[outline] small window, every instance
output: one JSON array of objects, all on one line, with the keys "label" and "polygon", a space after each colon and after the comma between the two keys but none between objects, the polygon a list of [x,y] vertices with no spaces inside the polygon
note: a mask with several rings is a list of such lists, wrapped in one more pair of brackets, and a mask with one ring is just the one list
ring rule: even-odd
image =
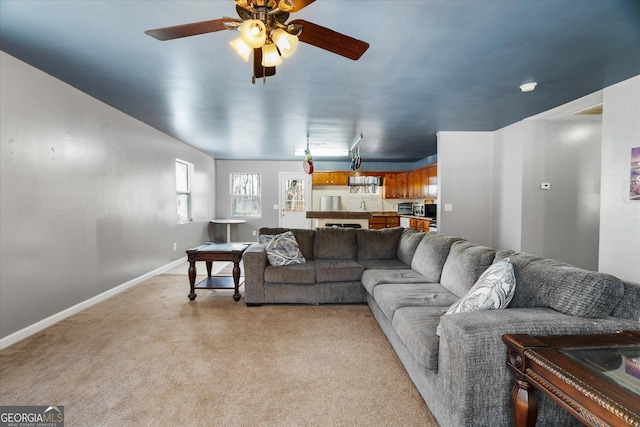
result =
[{"label": "small window", "polygon": [[231,190],[230,188],[231,204],[231,217],[250,218],[257,218],[261,217],[261,174],[232,173],[230,176]]},{"label": "small window", "polygon": [[182,160],[176,159],[176,189],[177,213],[178,223],[183,223],[192,221],[191,199],[193,164]]}]

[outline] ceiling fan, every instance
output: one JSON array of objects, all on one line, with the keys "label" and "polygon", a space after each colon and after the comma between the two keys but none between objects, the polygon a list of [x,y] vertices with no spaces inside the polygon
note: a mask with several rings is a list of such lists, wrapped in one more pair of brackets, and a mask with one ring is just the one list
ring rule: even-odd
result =
[{"label": "ceiling fan", "polygon": [[266,81],[266,77],[275,75],[275,67],[281,63],[283,58],[290,56],[296,48],[299,41],[309,44],[353,60],[358,60],[369,47],[368,43],[304,20],[296,20],[286,23],[290,13],[296,13],[316,0],[233,0],[236,4],[236,11],[241,19],[226,17],[218,19],[149,30],[144,33],[163,41],[225,30],[240,30],[240,37],[229,44],[247,61],[251,53],[253,53],[253,75],[252,82],[261,77]]}]

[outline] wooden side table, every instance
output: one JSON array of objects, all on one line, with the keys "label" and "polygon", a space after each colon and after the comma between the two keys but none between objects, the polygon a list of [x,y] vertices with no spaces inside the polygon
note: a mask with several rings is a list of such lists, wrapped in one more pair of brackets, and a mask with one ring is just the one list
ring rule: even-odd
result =
[{"label": "wooden side table", "polygon": [[[242,258],[243,253],[251,245],[236,243],[232,244],[230,243],[222,244],[212,243],[203,245],[197,247],[186,251],[189,263],[188,273],[190,285],[190,292],[188,296],[189,300],[193,301],[196,297],[195,289],[235,289],[233,297],[234,301],[239,301],[241,297],[239,292],[240,270],[239,264]],[[211,273],[213,261],[229,261],[233,262],[233,277],[212,277]],[[207,269],[208,277],[196,285],[195,280],[197,272],[196,267],[196,261],[205,261]]]},{"label": "wooden side table", "polygon": [[636,364],[640,358],[640,331],[621,331],[615,334],[554,336],[534,337],[527,335],[504,335],[503,340],[508,347],[508,366],[517,381],[511,395],[511,405],[514,425],[520,427],[535,427],[537,415],[537,402],[533,392],[534,388],[548,396],[585,425],[601,427],[608,426],[627,426],[640,427],[640,380]]}]

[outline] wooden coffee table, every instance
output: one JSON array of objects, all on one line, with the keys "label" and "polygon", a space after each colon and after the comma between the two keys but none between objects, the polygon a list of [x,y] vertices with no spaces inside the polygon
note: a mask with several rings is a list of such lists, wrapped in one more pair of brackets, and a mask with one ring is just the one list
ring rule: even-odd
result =
[{"label": "wooden coffee table", "polygon": [[534,427],[537,415],[537,402],[533,393],[534,388],[547,395],[585,425],[594,426],[640,426],[640,365],[636,364],[640,361],[640,331],[621,331],[615,334],[532,337],[528,335],[504,335],[503,340],[509,347],[507,364],[517,381],[511,395],[511,406],[515,426]]},{"label": "wooden coffee table", "polygon": [[[251,245],[242,243],[227,243],[223,244],[213,243],[209,243],[186,251],[189,263],[189,267],[188,272],[190,284],[190,292],[188,296],[189,300],[193,301],[196,297],[195,289],[235,289],[233,297],[234,301],[239,301],[241,297],[239,292],[240,278],[240,269],[239,264],[242,258],[243,253]],[[233,262],[233,277],[212,277],[211,271],[213,261],[229,261]],[[196,261],[205,261],[207,269],[208,277],[196,285],[195,282],[197,272],[196,267]]]}]

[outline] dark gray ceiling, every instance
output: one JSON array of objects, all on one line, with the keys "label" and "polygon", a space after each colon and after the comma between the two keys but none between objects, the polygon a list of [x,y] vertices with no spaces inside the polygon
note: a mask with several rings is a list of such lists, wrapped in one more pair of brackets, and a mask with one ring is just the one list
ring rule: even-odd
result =
[{"label": "dark gray ceiling", "polygon": [[[640,74],[640,1],[578,0],[445,1],[319,0],[289,18],[303,19],[371,43],[369,49],[357,63],[302,42],[294,55],[277,68],[277,75],[253,85],[251,66],[236,55],[228,43],[238,34],[226,31],[162,42],[143,34],[149,29],[237,15],[232,0],[200,1],[114,1],[0,0],[0,49],[136,118],[219,159],[265,159],[294,160],[293,149],[305,145],[308,132],[310,144],[348,148],[358,134],[364,133],[361,156],[368,161],[418,161],[436,152],[436,131],[494,130]],[[517,87],[528,81],[538,81],[538,89],[525,95]]]}]

